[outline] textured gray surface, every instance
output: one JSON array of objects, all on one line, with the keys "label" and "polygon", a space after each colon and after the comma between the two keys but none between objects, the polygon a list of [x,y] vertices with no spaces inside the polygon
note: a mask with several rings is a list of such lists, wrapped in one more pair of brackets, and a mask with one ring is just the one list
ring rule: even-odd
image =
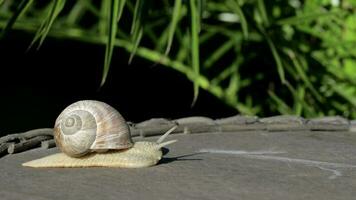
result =
[{"label": "textured gray surface", "polygon": [[[21,153],[7,156],[0,159],[0,199],[52,199],[56,200],[69,199],[202,199],[284,199],[347,199],[354,200],[356,195],[356,134],[349,132],[318,132],[302,131],[286,132],[248,131],[250,132],[193,134],[193,135],[180,134],[169,136],[169,139],[176,138],[178,142],[169,146],[169,151],[159,165],[153,167],[140,169],[96,168],[80,169],[37,169],[21,167],[21,163],[57,152],[57,148],[48,150],[36,149]],[[142,139],[136,138],[136,140],[156,140],[156,137]]]},{"label": "textured gray surface", "polygon": [[[329,116],[310,119],[306,119],[298,116],[288,115],[282,115],[263,118],[259,118],[256,116],[250,116],[236,115],[230,117],[214,120],[210,118],[201,116],[184,117],[179,119],[171,120],[163,118],[154,118],[144,121],[138,123],[128,122],[132,138],[133,137],[147,137],[161,135],[174,126],[177,125],[177,129],[174,130],[172,134],[183,133],[190,134],[213,133],[239,132],[242,131],[267,131],[271,132],[280,131],[345,131],[356,132],[356,124],[355,120],[351,120],[338,116]],[[20,152],[29,150],[33,148],[37,148],[40,144],[43,148],[52,147],[46,144],[50,142],[50,141],[42,143],[33,137],[40,136],[50,136],[49,140],[51,140],[53,136],[53,130],[50,128],[43,128],[26,131],[25,133],[11,134],[0,138],[0,158],[8,153],[15,152]]]}]

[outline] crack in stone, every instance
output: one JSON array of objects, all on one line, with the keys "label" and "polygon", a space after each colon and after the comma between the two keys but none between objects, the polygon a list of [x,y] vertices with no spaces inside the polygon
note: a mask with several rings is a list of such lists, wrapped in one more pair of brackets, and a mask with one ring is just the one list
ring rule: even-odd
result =
[{"label": "crack in stone", "polygon": [[326,168],[322,167],[319,166],[318,168],[322,170],[329,171],[333,173],[333,175],[332,175],[327,178],[332,180],[337,178],[338,177],[342,176],[342,173],[340,171],[333,169]]},{"label": "crack in stone", "polygon": [[349,164],[345,163],[337,163],[321,161],[311,160],[305,159],[291,158],[287,157],[275,156],[272,154],[277,154],[288,153],[284,151],[255,151],[233,150],[229,150],[207,149],[202,149],[198,151],[204,153],[225,154],[236,155],[248,158],[264,160],[271,160],[275,161],[286,162],[289,166],[289,163],[294,163],[301,164],[313,167],[316,167],[322,170],[328,171],[333,173],[334,174],[330,176],[327,178],[332,180],[337,178],[338,177],[342,176],[342,173],[338,170],[334,168],[356,168],[356,165]]}]

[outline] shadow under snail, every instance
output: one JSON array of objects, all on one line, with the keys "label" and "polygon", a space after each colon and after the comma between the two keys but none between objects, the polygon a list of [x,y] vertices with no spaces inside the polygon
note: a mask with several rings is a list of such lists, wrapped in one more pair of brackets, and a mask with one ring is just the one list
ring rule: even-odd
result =
[{"label": "shadow under snail", "polygon": [[54,130],[54,138],[57,146],[62,152],[31,161],[22,164],[23,166],[40,168],[44,167],[114,167],[135,168],[155,166],[162,157],[162,152],[161,148],[177,141],[174,140],[163,142],[164,140],[177,126],[173,127],[160,137],[156,142],[140,141],[134,143],[131,138],[130,130],[126,122],[119,112],[109,105],[103,102],[91,100],[83,100],[74,103],[65,108],[56,120]]}]

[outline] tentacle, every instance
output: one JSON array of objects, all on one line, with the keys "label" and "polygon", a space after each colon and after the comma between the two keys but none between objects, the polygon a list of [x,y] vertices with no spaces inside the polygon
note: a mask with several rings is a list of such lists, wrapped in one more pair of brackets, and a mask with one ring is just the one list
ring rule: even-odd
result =
[{"label": "tentacle", "polygon": [[159,144],[163,142],[169,134],[175,130],[175,129],[179,127],[176,125],[170,129],[157,140],[156,143]]},{"label": "tentacle", "polygon": [[158,147],[161,148],[170,144],[177,142],[177,140],[169,140],[171,141],[167,141],[162,143],[157,144]]}]

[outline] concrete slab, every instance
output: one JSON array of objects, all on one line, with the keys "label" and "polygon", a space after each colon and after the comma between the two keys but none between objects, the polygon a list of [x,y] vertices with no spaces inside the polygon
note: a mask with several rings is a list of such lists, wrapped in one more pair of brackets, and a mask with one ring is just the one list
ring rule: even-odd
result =
[{"label": "concrete slab", "polygon": [[[241,199],[254,200],[269,199],[274,200],[283,199],[345,199],[354,200],[356,196],[356,134],[351,132],[318,132],[302,131],[284,132],[250,131],[249,132],[227,133],[180,134],[169,136],[169,139],[178,139],[178,142],[169,146],[169,150],[159,165],[153,167],[140,169],[97,168],[75,169],[37,169],[21,167],[21,163],[57,152],[57,148],[46,150],[36,149],[25,152],[4,157],[0,159],[0,200],[17,199],[74,199],[78,200],[85,199],[204,199]],[[149,140],[154,141],[158,137],[151,137],[137,140]]]}]

